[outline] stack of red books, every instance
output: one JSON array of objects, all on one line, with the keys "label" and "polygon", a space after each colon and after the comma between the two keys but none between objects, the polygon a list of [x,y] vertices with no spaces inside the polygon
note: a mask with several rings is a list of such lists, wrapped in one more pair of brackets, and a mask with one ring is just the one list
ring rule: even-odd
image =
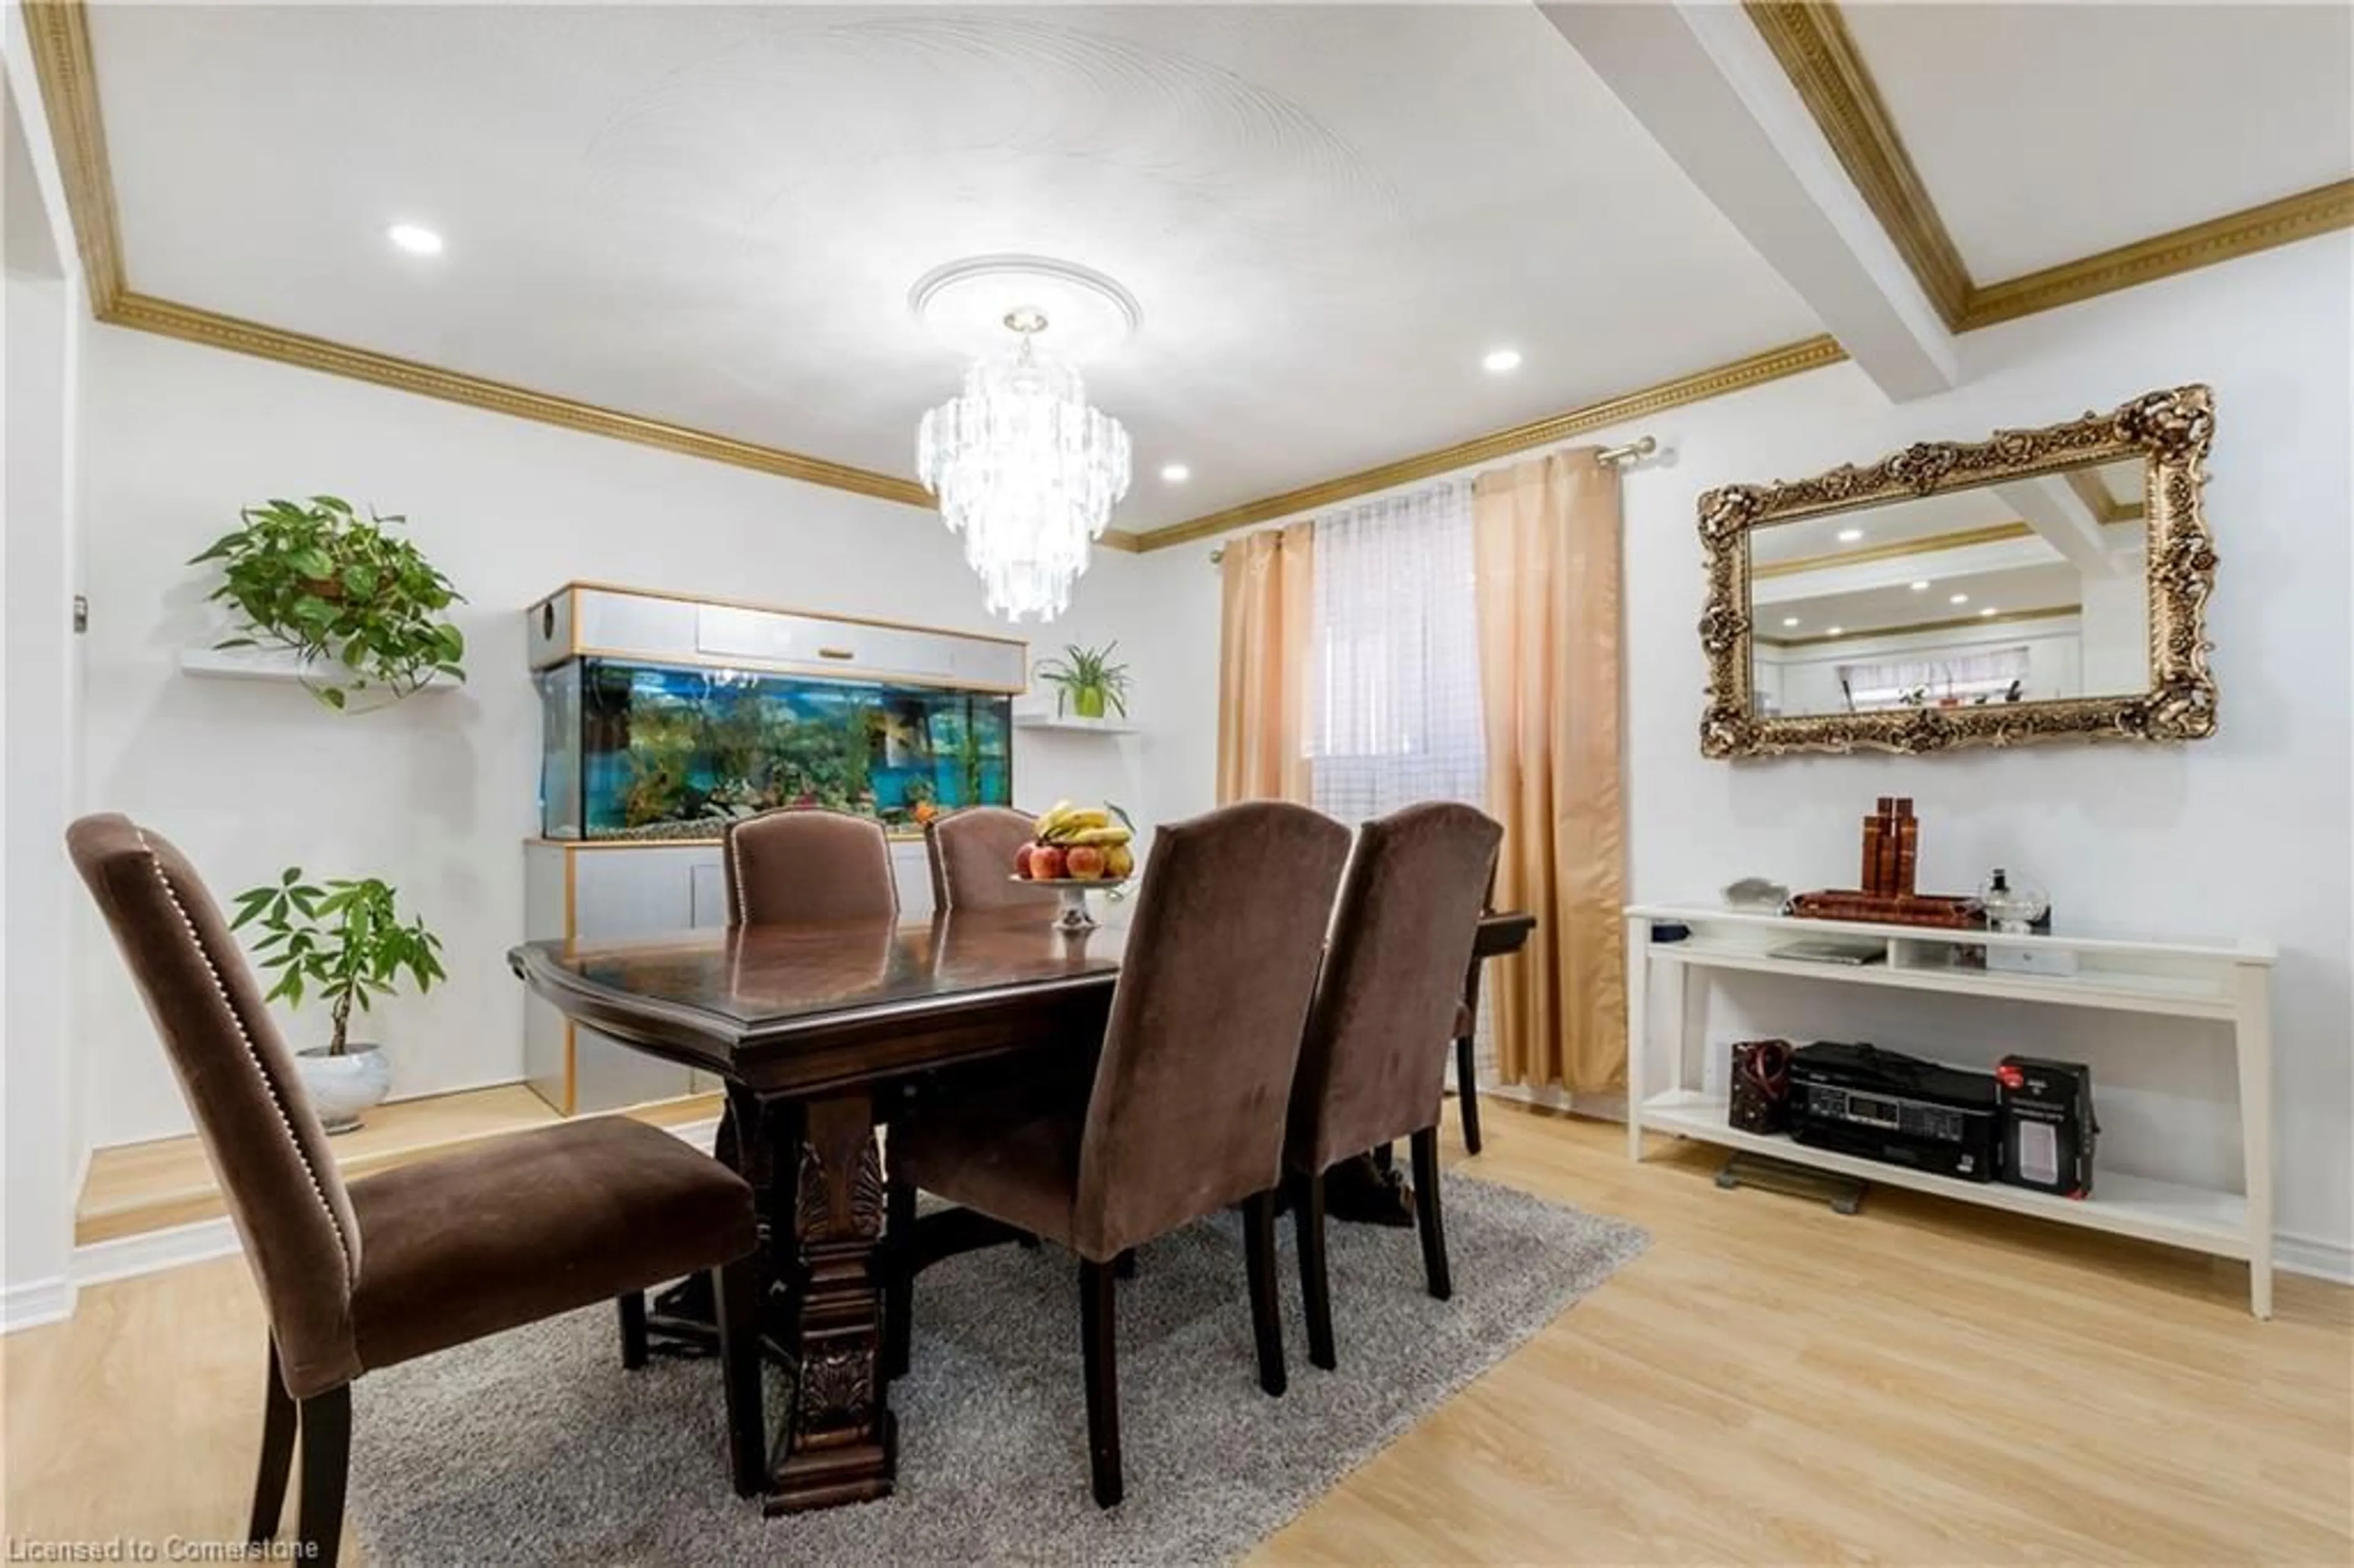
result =
[{"label": "stack of red books", "polygon": [[1910,798],[1882,797],[1862,825],[1861,888],[1820,890],[1796,895],[1791,901],[1791,913],[1801,917],[1969,929],[1982,924],[1982,913],[1975,897],[1921,894],[1915,891],[1920,827]]}]

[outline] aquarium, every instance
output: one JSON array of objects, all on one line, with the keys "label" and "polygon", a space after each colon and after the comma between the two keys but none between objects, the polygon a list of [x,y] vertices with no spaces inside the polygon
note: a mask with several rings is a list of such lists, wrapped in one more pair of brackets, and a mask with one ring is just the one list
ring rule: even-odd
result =
[{"label": "aquarium", "polygon": [[1012,802],[1009,695],[926,686],[582,655],[536,673],[543,709],[542,832],[552,839],[650,840],[716,837],[730,820],[784,806],[818,806],[871,816],[894,829],[914,831],[938,812],[973,804]]}]

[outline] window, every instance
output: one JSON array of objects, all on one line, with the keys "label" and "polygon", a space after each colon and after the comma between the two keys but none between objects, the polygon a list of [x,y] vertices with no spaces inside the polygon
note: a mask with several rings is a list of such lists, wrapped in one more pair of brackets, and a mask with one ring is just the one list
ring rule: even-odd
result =
[{"label": "window", "polygon": [[1473,577],[1469,493],[1461,482],[1446,482],[1345,509],[1315,520],[1315,666],[1310,674],[1309,740],[1315,806],[1344,822],[1383,815],[1418,800],[1446,799],[1482,803],[1485,759]]}]

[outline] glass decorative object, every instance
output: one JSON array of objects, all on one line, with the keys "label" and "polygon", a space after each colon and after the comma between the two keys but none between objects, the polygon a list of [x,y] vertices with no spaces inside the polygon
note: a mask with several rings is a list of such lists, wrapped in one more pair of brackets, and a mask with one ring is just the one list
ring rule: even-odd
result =
[{"label": "glass decorative object", "polygon": [[2050,908],[2050,897],[2041,888],[2011,878],[2004,868],[1996,868],[1979,891],[1980,903],[1991,928],[2005,933],[2028,934]]},{"label": "glass decorative object", "polygon": [[917,440],[917,476],[937,495],[947,527],[963,536],[966,560],[982,580],[988,609],[1017,623],[1026,616],[1046,622],[1068,609],[1073,585],[1089,564],[1090,546],[1106,531],[1113,506],[1128,493],[1131,476],[1130,441],[1119,421],[1087,405],[1078,370],[1036,351],[1031,336],[1046,325],[1043,314],[1018,311],[1006,316],[1006,326],[1022,336],[1015,352],[976,359],[965,375],[962,393],[923,415]]}]

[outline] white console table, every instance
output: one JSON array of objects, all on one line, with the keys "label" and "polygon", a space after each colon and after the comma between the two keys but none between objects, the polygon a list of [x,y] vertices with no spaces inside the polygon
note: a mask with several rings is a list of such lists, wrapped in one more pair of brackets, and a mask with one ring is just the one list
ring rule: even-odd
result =
[{"label": "white console table", "polygon": [[[1668,1132],[1875,1182],[2247,1261],[2252,1310],[2259,1319],[2272,1316],[2273,1151],[2269,979],[2275,954],[2268,943],[2245,940],[2227,946],[2031,936],[1797,918],[1701,906],[1642,905],[1627,907],[1629,983],[1628,1139],[1630,1158],[1641,1160],[1645,1129]],[[2097,1171],[2093,1195],[2082,1201],[1998,1182],[1974,1182],[1798,1144],[1787,1136],[1754,1134],[1731,1127],[1724,1096],[1703,1091],[1686,1019],[1691,971],[1711,969],[1787,976],[1825,984],[1873,987],[2211,1020],[2225,1022],[2235,1055],[2244,1171],[2240,1192],[2212,1190]],[[2066,978],[1955,966],[1955,944],[2038,948],[2073,954],[2079,969]],[[1879,961],[1854,966],[1774,957],[1769,949],[1806,938],[1885,945]],[[1666,1074],[1658,1075],[1649,1004],[1655,968],[1676,971],[1666,1033],[1675,1046]],[[1653,925],[1673,922],[1690,928],[1681,940],[1655,940]]]}]

